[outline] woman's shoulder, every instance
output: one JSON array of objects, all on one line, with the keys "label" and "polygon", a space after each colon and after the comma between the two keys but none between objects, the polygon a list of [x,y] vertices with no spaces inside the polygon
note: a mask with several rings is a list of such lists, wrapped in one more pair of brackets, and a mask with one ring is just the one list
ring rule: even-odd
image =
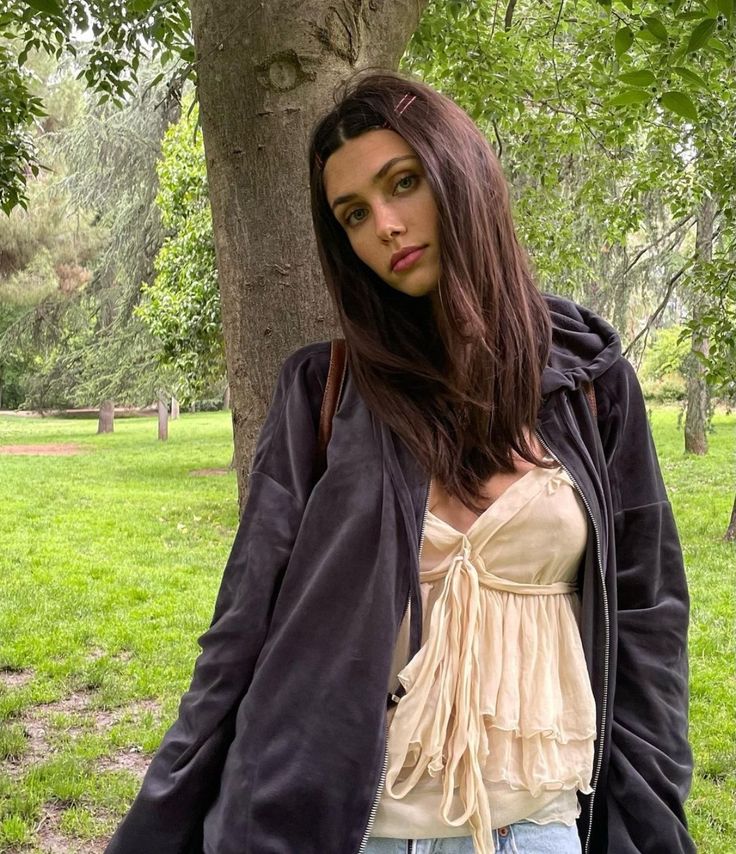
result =
[{"label": "woman's shoulder", "polygon": [[281,371],[292,372],[301,369],[314,370],[319,371],[323,369],[326,371],[329,365],[331,346],[331,340],[313,342],[300,346],[289,353],[283,361]]},{"label": "woman's shoulder", "polygon": [[644,409],[645,405],[643,395],[635,367],[623,354],[619,354],[610,365],[595,381],[596,396],[599,401],[599,415],[607,415],[611,410],[618,409],[625,413],[629,412],[633,406],[636,409]]},{"label": "woman's shoulder", "polygon": [[308,387],[313,386],[320,390],[324,388],[330,363],[331,343],[329,340],[313,342],[300,346],[286,355],[279,370],[279,384],[289,384],[297,378]]},{"label": "woman's shoulder", "polygon": [[290,398],[295,401],[301,401],[300,405],[309,406],[316,418],[318,418],[323,398],[329,370],[331,350],[330,340],[313,342],[300,346],[289,353],[284,359],[279,370],[274,397]]}]

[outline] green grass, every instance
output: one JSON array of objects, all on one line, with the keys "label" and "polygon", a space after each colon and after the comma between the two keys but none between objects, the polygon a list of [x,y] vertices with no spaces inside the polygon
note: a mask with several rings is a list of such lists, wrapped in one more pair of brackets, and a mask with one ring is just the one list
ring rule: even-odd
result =
[{"label": "green grass", "polygon": [[691,739],[695,755],[695,773],[688,811],[692,832],[702,854],[734,854],[736,850],[736,627],[736,545],[723,542],[722,538],[728,523],[736,489],[736,416],[717,414],[713,420],[709,454],[703,457],[686,456],[683,452],[682,432],[678,432],[676,408],[654,412],[653,424],[660,460],[682,541],[691,597],[690,654]]},{"label": "green grass", "polygon": [[[97,765],[135,747],[150,756],[175,715],[180,694],[185,690],[198,649],[196,639],[210,623],[214,598],[237,523],[235,474],[196,477],[191,470],[227,467],[232,451],[229,413],[186,415],[171,423],[169,443],[157,442],[155,419],[119,419],[113,435],[96,436],[96,422],[53,419],[0,418],[0,445],[61,442],[79,443],[81,452],[77,457],[0,456],[0,568],[3,580],[0,616],[0,668],[28,671],[28,680],[0,692],[0,851],[10,851],[33,838],[48,803],[61,813],[57,831],[77,840],[108,836],[137,790],[136,776],[124,770],[97,771]],[[16,764],[32,743],[23,733],[31,719],[45,731],[32,770]]]},{"label": "green grass", "polygon": [[[139,782],[120,757],[149,757],[174,717],[198,650],[196,639],[208,626],[219,581],[237,524],[235,475],[194,477],[191,470],[227,466],[232,452],[229,414],[184,415],[170,426],[170,442],[158,443],[154,419],[120,419],[113,435],[95,436],[95,422],[0,417],[0,444],[78,442],[82,453],[67,457],[0,456],[0,566],[3,602],[0,612],[0,668],[21,673],[0,673],[0,852],[43,851],[44,827],[69,840],[69,852],[89,839],[97,852],[133,797]],[[696,774],[687,812],[701,853],[736,854],[736,694],[734,680],[734,591],[736,584],[736,548],[721,541],[733,501],[736,416],[716,415],[708,457],[684,457],[675,409],[657,409],[652,421],[665,477],[683,541],[691,593],[691,735],[696,757]]]}]

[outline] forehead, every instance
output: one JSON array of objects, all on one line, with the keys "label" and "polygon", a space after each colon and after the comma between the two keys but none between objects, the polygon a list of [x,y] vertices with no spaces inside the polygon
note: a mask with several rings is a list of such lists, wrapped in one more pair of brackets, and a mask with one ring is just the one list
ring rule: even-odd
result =
[{"label": "forehead", "polygon": [[[390,129],[376,129],[344,142],[342,146],[330,155],[325,164],[323,178],[326,195],[330,204],[337,196],[349,193],[358,193],[370,188],[374,176],[389,159],[404,155],[415,155],[415,151],[402,136]],[[410,161],[404,161],[399,165],[403,167],[409,165]]]}]

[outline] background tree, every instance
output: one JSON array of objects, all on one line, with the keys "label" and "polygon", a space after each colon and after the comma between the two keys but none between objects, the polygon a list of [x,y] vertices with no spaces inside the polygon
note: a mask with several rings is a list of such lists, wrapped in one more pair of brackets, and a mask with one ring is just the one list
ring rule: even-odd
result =
[{"label": "background tree", "polygon": [[4,343],[9,347],[35,353],[31,370],[26,375],[25,400],[29,406],[96,406],[108,401],[139,404],[157,399],[159,390],[176,382],[171,372],[159,368],[158,344],[133,311],[140,300],[141,282],[153,275],[153,261],[163,241],[163,231],[155,200],[157,189],[156,165],[164,131],[179,115],[179,103],[149,83],[155,72],[145,69],[145,78],[123,110],[110,104],[88,105],[71,126],[44,134],[45,143],[60,165],[53,178],[47,178],[50,193],[63,201],[62,209],[68,216],[87,217],[95,223],[98,244],[77,284],[56,287],[5,334]]},{"label": "background tree", "polygon": [[59,188],[57,180],[65,171],[64,159],[54,146],[54,138],[68,130],[84,112],[84,86],[74,78],[67,61],[60,62],[43,54],[35,53],[26,60],[27,83],[31,96],[46,104],[46,115],[34,125],[31,135],[34,149],[47,166],[29,183],[28,210],[18,205],[0,221],[0,399],[6,407],[19,407],[25,399],[27,378],[39,368],[39,353],[22,340],[33,336],[22,334],[37,328],[50,313],[52,305],[65,302],[71,294],[90,279],[88,265],[99,249],[101,234],[85,214],[77,210],[70,214],[68,196]]},{"label": "background tree", "polygon": [[167,235],[154,261],[156,276],[152,283],[142,285],[143,301],[136,311],[154,337],[160,342],[162,363],[170,367],[177,378],[177,392],[187,402],[205,393],[214,384],[224,385],[225,367],[216,261],[202,137],[198,129],[198,109],[191,93],[182,101],[183,115],[166,133],[158,166],[159,192],[156,200]]}]

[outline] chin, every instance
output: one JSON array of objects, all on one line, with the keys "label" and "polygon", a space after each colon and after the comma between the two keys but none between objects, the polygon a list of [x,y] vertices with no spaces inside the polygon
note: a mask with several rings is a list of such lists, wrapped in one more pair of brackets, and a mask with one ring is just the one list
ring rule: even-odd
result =
[{"label": "chin", "polygon": [[406,281],[393,285],[397,289],[411,296],[427,296],[437,289],[437,282],[423,281]]}]

